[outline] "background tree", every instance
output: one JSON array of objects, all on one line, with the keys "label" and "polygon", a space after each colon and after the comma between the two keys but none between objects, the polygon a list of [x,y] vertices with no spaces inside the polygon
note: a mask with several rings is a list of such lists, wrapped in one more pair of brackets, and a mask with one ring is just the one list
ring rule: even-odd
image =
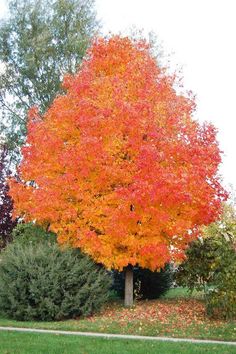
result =
[{"label": "background tree", "polygon": [[12,221],[13,202],[12,198],[8,194],[9,190],[9,186],[6,180],[6,178],[10,176],[10,172],[7,167],[8,166],[7,159],[7,150],[5,146],[2,145],[0,153],[0,250],[5,247],[7,243],[11,240],[11,235],[12,231],[16,224],[16,221]]},{"label": "background tree", "polygon": [[0,60],[4,69],[0,72],[0,101],[2,118],[0,131],[7,137],[9,149],[14,152],[13,156],[16,157],[26,134],[27,110],[36,104],[42,114],[50,104],[57,94],[62,91],[60,85],[65,72],[74,73],[82,59],[88,45],[98,26],[95,19],[94,0],[9,0],[9,15],[7,19],[2,19],[0,25]]},{"label": "background tree", "polygon": [[147,42],[116,36],[109,39],[99,39],[94,42],[77,75],[67,77],[64,82],[68,94],[56,98],[42,118],[35,108],[30,111],[27,144],[22,151],[24,157],[19,170],[21,182],[11,181],[11,193],[15,202],[15,215],[21,215],[27,220],[35,220],[42,225],[50,225],[50,229],[57,234],[59,243],[69,243],[74,247],[78,247],[109,269],[125,269],[126,279],[125,304],[131,306],[133,299],[133,265],[157,271],[172,260],[177,261],[183,259],[186,245],[199,234],[199,227],[215,220],[221,212],[221,202],[227,197],[220,184],[217,172],[221,160],[214,126],[206,124],[202,126],[190,117],[195,106],[193,99],[175,92],[176,79],[167,75],[150,54]]},{"label": "background tree", "polygon": [[201,237],[191,243],[186,252],[187,258],[185,262],[180,265],[176,274],[178,285],[187,286],[191,291],[195,289],[199,290],[203,290],[206,294],[210,285],[214,282],[215,274],[223,271],[226,262],[231,263],[232,252],[236,244],[236,213],[233,205],[225,203],[222,216],[219,220],[202,229],[202,237]]},{"label": "background tree", "polygon": [[195,289],[204,291],[207,312],[211,315],[228,318],[236,315],[236,213],[233,204],[224,204],[224,211],[220,220],[203,229],[203,236],[191,243],[186,253],[187,257],[186,261],[181,264],[176,274],[176,278],[178,285],[187,286],[191,291]]}]

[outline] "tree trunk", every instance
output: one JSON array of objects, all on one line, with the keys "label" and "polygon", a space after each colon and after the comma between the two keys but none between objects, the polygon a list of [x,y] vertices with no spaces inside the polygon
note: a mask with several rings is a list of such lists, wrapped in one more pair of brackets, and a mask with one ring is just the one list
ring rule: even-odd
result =
[{"label": "tree trunk", "polygon": [[132,307],[133,305],[133,267],[132,265],[128,265],[125,269],[125,307]]}]

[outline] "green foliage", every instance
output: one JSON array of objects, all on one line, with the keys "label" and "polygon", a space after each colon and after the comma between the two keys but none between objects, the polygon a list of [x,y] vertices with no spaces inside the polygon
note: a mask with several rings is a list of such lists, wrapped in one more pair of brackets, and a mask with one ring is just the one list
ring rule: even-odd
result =
[{"label": "green foliage", "polygon": [[[144,269],[140,267],[134,267],[134,297],[137,299],[155,299],[160,297],[160,296],[165,294],[167,290],[169,290],[173,282],[172,275],[171,267],[167,266],[164,270],[160,270],[159,272],[153,272],[147,269]],[[114,271],[113,276],[114,276],[113,287],[119,297],[124,298],[125,279],[124,272]]]},{"label": "green foliage", "polygon": [[236,318],[236,255],[235,251],[231,253],[232,258],[230,260],[230,254],[227,255],[228,263],[226,260],[224,268],[221,269],[221,271],[216,273],[214,279],[214,283],[215,287],[207,292],[206,297],[206,309],[209,316],[217,318],[231,319]]},{"label": "green foliage", "polygon": [[17,225],[13,231],[12,235],[13,237],[13,241],[21,244],[27,246],[30,244],[35,244],[39,243],[46,242],[51,244],[56,242],[56,236],[53,232],[49,232],[45,231],[42,227],[36,224],[32,223],[22,223]]},{"label": "green foliage", "polygon": [[215,271],[220,271],[221,265],[221,256],[222,248],[228,247],[228,246],[224,238],[220,236],[221,237],[215,237],[201,238],[191,243],[189,247],[186,252],[187,258],[185,262],[180,265],[176,274],[176,280],[178,285],[188,287],[192,292],[194,288],[195,290],[207,292],[207,288],[213,281]]},{"label": "green foliage", "polygon": [[110,278],[105,270],[92,262],[88,257],[75,250],[67,249],[61,250],[57,244],[39,243],[34,243],[27,245],[12,242],[1,255],[0,270],[0,310],[9,317],[19,320],[59,320],[65,318],[71,318],[89,315],[98,310],[107,299],[110,285]]},{"label": "green foliage", "polygon": [[216,222],[211,224],[203,229],[203,233],[206,237],[208,236],[213,237],[219,235],[220,235],[224,236],[226,240],[230,240],[235,243],[236,239],[236,204],[230,203],[225,203],[224,205],[223,212],[222,216],[220,220]]},{"label": "green foliage", "polygon": [[225,247],[222,251],[220,266],[222,266],[215,271],[212,281],[214,287],[206,292],[206,308],[207,312],[211,317],[228,319],[232,319],[236,318],[236,251],[235,244],[228,241],[228,248]]},{"label": "green foliage", "polygon": [[205,294],[206,306],[207,313],[211,316],[217,317],[230,318],[236,316],[236,226],[236,222],[235,209],[230,205],[225,205],[224,209],[224,213],[221,220],[203,229],[204,237],[200,238],[192,243],[186,252],[187,258],[185,262],[180,266],[176,274],[176,280],[178,285],[187,286],[191,291],[195,290],[203,290]]},{"label": "green foliage", "polygon": [[45,111],[55,97],[61,90],[60,86],[64,73],[74,73],[84,55],[89,43],[97,28],[94,9],[94,0],[57,0],[53,1],[47,0],[9,0],[9,17],[0,21],[0,60],[4,69],[0,74],[0,96],[1,112],[3,116],[1,130],[7,136],[8,148],[16,152],[18,147],[24,140],[26,129],[26,118],[28,109],[33,106],[38,106],[41,113]]}]

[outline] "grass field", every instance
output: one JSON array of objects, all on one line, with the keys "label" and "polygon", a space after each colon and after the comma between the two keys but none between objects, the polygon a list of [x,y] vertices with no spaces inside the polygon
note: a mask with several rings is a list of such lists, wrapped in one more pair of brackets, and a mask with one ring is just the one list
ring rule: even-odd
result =
[{"label": "grass field", "polygon": [[104,333],[136,334],[140,335],[159,336],[166,336],[184,338],[195,338],[236,341],[236,321],[231,322],[215,320],[211,320],[205,316],[204,306],[197,293],[191,296],[183,289],[172,289],[164,298],[151,301],[139,301],[132,310],[124,308],[122,302],[116,302],[108,304],[101,313],[95,315],[88,318],[53,322],[25,322],[10,320],[3,317],[0,318],[0,326],[28,327],[35,328],[56,329],[78,331],[88,331]]},{"label": "grass field", "polygon": [[8,332],[0,332],[0,354],[73,354],[100,354],[104,353],[109,354],[159,354],[199,354],[203,353],[208,354],[235,354],[235,346],[208,344],[177,343],[135,340],[113,339],[90,338],[74,336],[47,334],[40,334]]}]

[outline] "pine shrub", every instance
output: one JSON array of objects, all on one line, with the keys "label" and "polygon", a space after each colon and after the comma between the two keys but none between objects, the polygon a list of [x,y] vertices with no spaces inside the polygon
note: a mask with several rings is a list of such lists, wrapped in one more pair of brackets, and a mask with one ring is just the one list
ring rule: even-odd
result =
[{"label": "pine shrub", "polygon": [[19,223],[14,229],[12,233],[13,242],[15,243],[16,242],[27,246],[30,244],[45,243],[55,243],[56,241],[56,234],[52,232],[48,231],[50,232],[45,231],[42,227],[36,224],[32,223]]},{"label": "pine shrub", "polygon": [[104,269],[96,264],[89,258],[76,250],[69,249],[61,250],[57,244],[41,243],[30,243],[27,245],[15,242],[12,242],[1,255],[0,270],[0,311],[9,317],[18,320],[59,320],[67,318],[73,318],[92,314],[100,308],[108,298],[110,285],[110,277]]}]

